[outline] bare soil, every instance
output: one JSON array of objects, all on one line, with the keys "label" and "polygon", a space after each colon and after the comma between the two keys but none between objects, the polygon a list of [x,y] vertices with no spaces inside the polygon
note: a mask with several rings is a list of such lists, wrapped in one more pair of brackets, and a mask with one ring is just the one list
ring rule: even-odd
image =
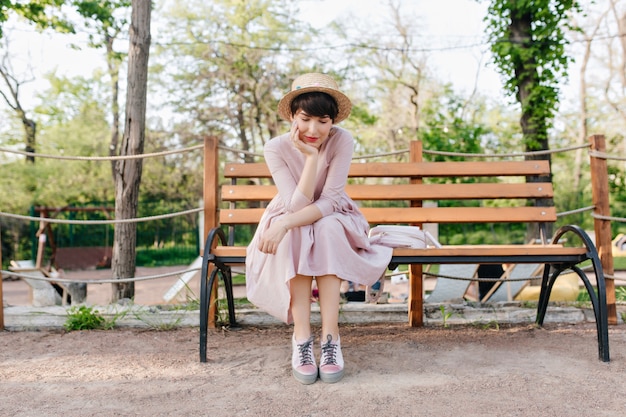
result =
[{"label": "bare soil", "polygon": [[410,328],[405,324],[342,325],[341,334],[347,375],[337,384],[315,383],[306,387],[292,379],[290,367],[290,330],[289,326],[247,327],[240,330],[218,330],[209,335],[208,363],[199,363],[198,328],[185,328],[169,331],[127,329],[108,331],[78,331],[0,332],[0,415],[25,416],[360,416],[623,416],[626,409],[626,331],[623,325],[610,328],[611,363],[598,361],[596,333],[594,324],[533,326],[503,326],[499,328],[463,327]]},{"label": "bare soil", "polygon": [[[343,352],[346,362],[346,375],[340,383],[303,386],[291,377],[290,326],[245,327],[239,330],[223,329],[209,333],[208,363],[199,363],[199,333],[196,327],[164,331],[133,329],[66,332],[59,330],[28,332],[0,331],[0,416],[338,416],[623,416],[626,409],[626,328],[623,324],[610,327],[610,364],[599,361],[595,324],[549,324],[544,328],[527,325],[502,325],[498,327],[468,326],[411,328],[405,323],[372,323],[341,326]],[[147,305],[162,303],[164,294],[177,278],[137,282],[137,303]],[[4,281],[5,305],[28,305],[28,287],[22,282]],[[88,300],[91,304],[106,304],[111,286],[90,285]],[[81,271],[67,276],[108,278],[108,271]],[[146,275],[182,269],[174,268],[140,270]]]}]

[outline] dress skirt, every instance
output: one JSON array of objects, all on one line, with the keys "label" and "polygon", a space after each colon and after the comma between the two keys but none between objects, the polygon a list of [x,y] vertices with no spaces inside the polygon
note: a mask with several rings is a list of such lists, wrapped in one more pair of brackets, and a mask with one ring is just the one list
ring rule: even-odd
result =
[{"label": "dress skirt", "polygon": [[275,254],[266,254],[258,250],[257,243],[264,230],[282,214],[273,211],[270,203],[247,250],[246,269],[247,300],[285,323],[291,323],[289,281],[297,275],[314,276],[335,275],[344,280],[363,285],[373,285],[386,270],[392,255],[392,248],[371,244],[367,235],[369,226],[364,217],[356,207],[350,204],[344,205],[340,211],[336,211],[311,224],[290,229],[280,243]]}]

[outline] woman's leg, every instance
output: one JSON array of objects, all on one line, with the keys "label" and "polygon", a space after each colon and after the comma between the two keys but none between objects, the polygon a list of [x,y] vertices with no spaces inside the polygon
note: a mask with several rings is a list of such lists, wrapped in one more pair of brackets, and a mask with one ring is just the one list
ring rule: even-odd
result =
[{"label": "woman's leg", "polygon": [[340,293],[341,281],[336,275],[327,275],[325,276],[316,277],[316,280],[319,292],[319,301],[322,324],[322,334],[324,341],[329,333],[335,341],[339,334],[338,322],[339,316],[339,310],[341,298]]},{"label": "woman's leg", "polygon": [[314,339],[311,336],[310,317],[311,305],[311,291],[312,277],[307,276],[298,275],[290,280],[291,304],[291,311],[294,322],[294,333],[292,337],[292,373],[296,380],[304,384],[312,384],[317,380],[318,374],[318,368],[313,353],[313,343]]},{"label": "woman's leg", "polygon": [[341,281],[337,276],[331,275],[316,278],[319,291],[319,297],[320,309],[322,320],[322,339],[321,348],[322,352],[319,369],[319,374],[322,381],[330,383],[337,382],[342,379],[344,372],[344,362],[341,349],[338,324],[340,301],[340,291]]},{"label": "woman's leg", "polygon": [[298,275],[290,280],[291,306],[291,311],[294,323],[294,336],[297,341],[301,342],[309,339],[311,335],[310,317],[311,309],[311,299],[312,277],[308,276]]}]

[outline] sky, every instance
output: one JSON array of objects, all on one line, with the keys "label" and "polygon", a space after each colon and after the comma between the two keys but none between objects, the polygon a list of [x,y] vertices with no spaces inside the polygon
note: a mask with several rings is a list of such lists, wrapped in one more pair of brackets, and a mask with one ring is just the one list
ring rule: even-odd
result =
[{"label": "sky", "polygon": [[[407,15],[414,15],[427,52],[429,67],[436,69],[438,80],[452,83],[460,93],[470,93],[476,82],[480,93],[489,96],[501,96],[501,84],[497,75],[488,64],[488,47],[485,43],[483,18],[486,7],[484,3],[471,0],[404,0]],[[27,104],[31,104],[30,98],[47,88],[47,82],[42,79],[44,73],[56,70],[59,75],[89,77],[96,68],[105,68],[102,51],[94,50],[85,46],[80,51],[69,46],[67,36],[53,33],[38,34],[33,28],[22,25],[18,29],[5,31],[5,35],[10,37],[13,64],[15,72],[29,75],[28,64],[32,67],[34,81],[22,86],[21,94]],[[374,25],[376,20],[383,18],[387,0],[306,0],[301,2],[302,17],[318,28],[322,28],[334,19],[355,16],[361,19],[371,19]],[[84,37],[78,44],[84,46],[87,41]],[[158,34],[153,34],[153,42],[158,40]],[[461,47],[465,45],[475,45],[472,47]]]},{"label": "sky", "polygon": [[[479,91],[488,96],[502,95],[500,78],[489,64],[489,47],[486,43],[483,19],[486,13],[487,3],[474,0],[405,0],[402,8],[408,16],[415,16],[415,23],[424,40],[423,48],[427,50],[429,67],[436,69],[438,78],[442,81],[452,83],[459,90],[469,93],[477,83]],[[302,2],[302,16],[311,22],[316,27],[321,28],[333,20],[355,15],[361,19],[379,20],[385,18],[386,0],[311,0]],[[473,47],[462,47],[469,45]]]}]

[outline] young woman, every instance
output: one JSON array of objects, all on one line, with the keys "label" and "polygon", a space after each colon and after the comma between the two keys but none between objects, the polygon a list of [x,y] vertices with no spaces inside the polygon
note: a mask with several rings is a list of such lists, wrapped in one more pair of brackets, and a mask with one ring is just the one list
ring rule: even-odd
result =
[{"label": "young woman", "polygon": [[[354,140],[349,132],[333,125],[349,117],[352,102],[341,92],[333,79],[323,74],[309,73],[294,79],[291,90],[278,103],[278,114],[292,123],[290,131],[269,141],[264,148],[264,156],[278,190],[277,196],[269,203],[247,251],[246,276],[248,299],[260,308],[287,323],[293,323],[294,329],[292,340],[292,365],[294,378],[305,385],[315,382],[319,376],[323,382],[338,382],[344,375],[344,362],[341,350],[338,321],[339,316],[341,280],[372,286],[384,273],[391,257],[392,248],[370,244],[368,237],[369,225],[355,203],[344,192],[354,148]],[[313,339],[310,322],[312,280],[318,287],[321,318],[321,357],[318,368],[313,351]]]}]

